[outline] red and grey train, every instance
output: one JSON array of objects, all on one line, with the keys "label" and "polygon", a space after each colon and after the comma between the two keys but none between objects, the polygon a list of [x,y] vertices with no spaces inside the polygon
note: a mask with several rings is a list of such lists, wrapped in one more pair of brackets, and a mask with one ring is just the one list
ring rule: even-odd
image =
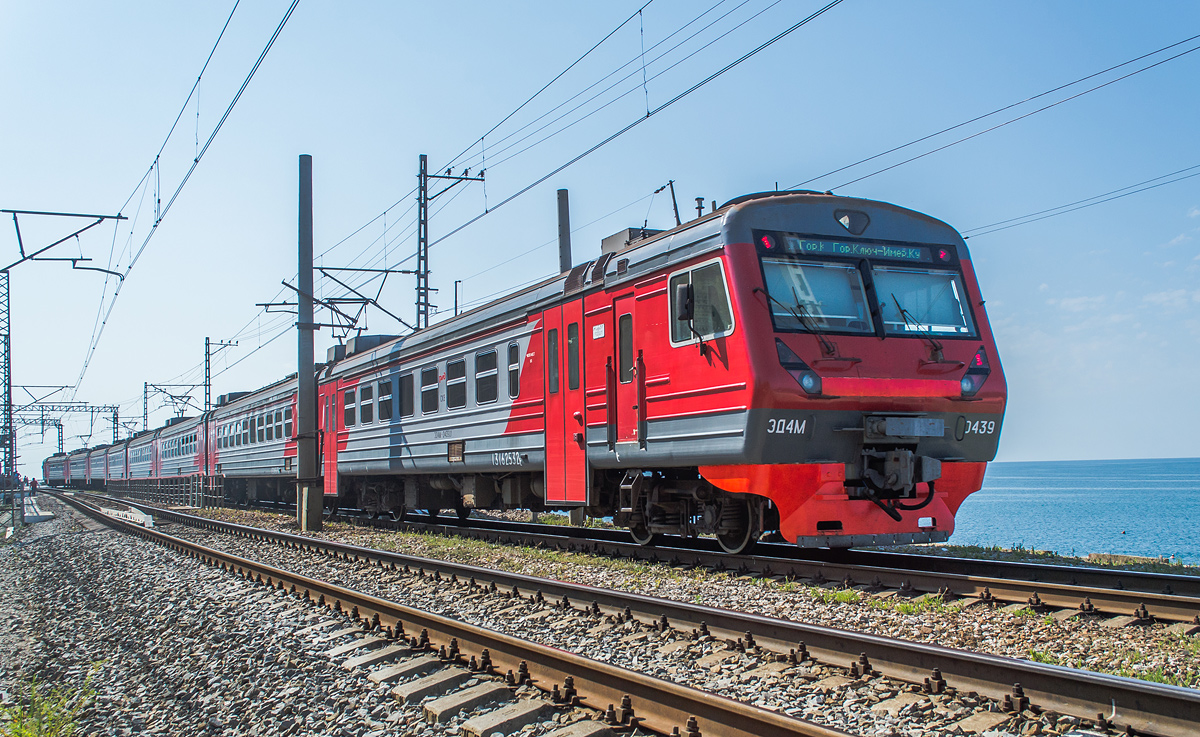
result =
[{"label": "red and grey train", "polygon": [[[981,487],[986,465],[996,454],[1007,389],[966,244],[953,228],[929,216],[886,203],[813,192],[749,194],[665,233],[632,229],[606,240],[599,259],[406,337],[362,336],[334,349],[318,373],[321,468],[326,499],[397,517],[407,510],[568,509],[574,518],[610,517],[645,545],[660,535],[715,535],[725,551],[743,551],[765,532],[809,548],[945,541],[964,498]],[[238,500],[287,496],[293,488],[295,376],[255,392],[233,397],[202,417],[181,421],[114,446],[47,459],[46,479],[81,486],[130,479],[166,479],[206,473],[223,477],[226,497]]]}]

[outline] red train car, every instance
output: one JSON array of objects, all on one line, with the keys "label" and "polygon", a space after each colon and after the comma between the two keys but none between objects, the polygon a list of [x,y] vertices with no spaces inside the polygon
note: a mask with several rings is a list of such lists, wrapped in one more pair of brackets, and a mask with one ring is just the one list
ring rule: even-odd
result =
[{"label": "red train car", "polygon": [[325,491],[377,513],[402,514],[406,509],[557,508],[613,519],[646,545],[660,535],[715,535],[728,552],[743,551],[766,532],[804,546],[879,545],[946,540],[964,497],[980,488],[986,464],[995,456],[1006,399],[1005,381],[965,242],[952,227],[920,213],[877,201],[805,192],[747,195],[689,223],[658,234],[633,229],[607,241],[602,256],[571,271],[405,338],[362,340],[325,368],[318,379]]}]

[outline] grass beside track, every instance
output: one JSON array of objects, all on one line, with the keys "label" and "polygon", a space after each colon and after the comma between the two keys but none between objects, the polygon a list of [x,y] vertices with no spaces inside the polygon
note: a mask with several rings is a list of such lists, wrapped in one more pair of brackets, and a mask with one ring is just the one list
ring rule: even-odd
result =
[{"label": "grass beside track", "polygon": [[[1171,562],[1122,560],[1109,561],[1062,554],[1053,551],[1029,549],[1018,543],[1011,547],[939,544],[868,548],[874,550],[922,555],[987,560],[1098,568],[1156,573],[1200,576],[1200,567]],[[1112,556],[1119,559],[1123,556]]]},{"label": "grass beside track", "polygon": [[[483,565],[505,571],[564,580],[582,580],[615,588],[653,593],[664,586],[699,591],[706,586],[731,584],[740,577],[735,572],[715,572],[704,569],[686,570],[665,565],[528,546],[518,546],[474,540],[452,535],[381,530],[351,524],[326,522],[318,538],[337,538],[355,532],[355,545],[403,554],[474,565]],[[915,633],[930,635],[932,630],[920,624],[922,617],[934,617],[953,629],[959,621],[966,626],[969,615],[937,596],[880,598],[861,591],[769,578],[741,578],[737,583],[758,588],[766,594],[781,594],[835,607],[860,607],[883,612],[896,620],[909,621]],[[1032,660],[1200,689],[1200,637],[1166,636],[1161,641],[1167,652],[1179,654],[1188,665],[1170,670],[1145,661],[1146,657],[1132,648],[1123,653],[1117,664],[1104,664],[1084,656],[1073,659],[1033,649],[1022,656]],[[211,509],[191,513],[229,522],[300,534],[295,520],[287,515],[259,510]],[[1063,625],[1051,617],[1026,608],[1009,614],[1015,626],[1042,633],[1056,633]],[[692,603],[710,604],[702,593],[694,593]],[[855,627],[847,621],[839,626]]]},{"label": "grass beside track", "polygon": [[90,684],[91,674],[81,686],[54,685],[48,689],[34,676],[25,681],[22,691],[16,695],[16,703],[0,706],[0,737],[71,737],[78,728],[77,719],[90,702],[95,693]]}]

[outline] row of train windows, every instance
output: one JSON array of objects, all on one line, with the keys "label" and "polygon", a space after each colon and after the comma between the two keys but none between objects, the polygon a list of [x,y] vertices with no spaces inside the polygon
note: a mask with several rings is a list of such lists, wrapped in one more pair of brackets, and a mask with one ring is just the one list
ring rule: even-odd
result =
[{"label": "row of train windows", "polygon": [[[347,427],[375,422],[377,405],[379,422],[391,421],[395,405],[399,417],[410,417],[416,414],[414,374],[408,373],[399,377],[395,397],[393,393],[393,383],[390,379],[345,390],[343,398],[343,425]],[[497,350],[493,349],[474,354],[475,404],[482,405],[496,402],[499,396]],[[467,357],[446,362],[446,405],[448,409],[461,409],[467,405]],[[420,407],[422,415],[436,413],[439,408],[439,377],[437,365],[420,370]],[[518,343],[512,343],[507,346],[508,378],[508,395],[510,399],[518,397],[521,354]]]},{"label": "row of train windows", "polygon": [[137,463],[148,462],[151,458],[151,446],[148,445],[130,450],[129,456],[130,458],[130,463]]},{"label": "row of train windows", "polygon": [[197,435],[195,433],[162,441],[160,447],[161,457],[165,459],[181,457],[194,454],[196,450]]},{"label": "row of train windows", "polygon": [[291,439],[293,415],[291,406],[246,419],[220,425],[217,429],[217,447],[221,449],[274,441]]}]

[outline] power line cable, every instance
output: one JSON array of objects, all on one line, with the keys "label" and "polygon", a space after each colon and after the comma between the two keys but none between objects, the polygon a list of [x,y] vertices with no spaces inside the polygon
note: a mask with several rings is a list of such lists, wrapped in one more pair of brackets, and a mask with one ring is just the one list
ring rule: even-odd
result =
[{"label": "power line cable", "polygon": [[987,118],[1094,78],[1200,38],[1200,34],[1166,46],[1097,72],[1088,75],[994,110],[911,141],[830,171],[787,188],[789,190],[797,189],[824,178],[874,160]]},{"label": "power line cable", "polygon": [[1024,225],[1065,214],[1153,189],[1200,176],[1200,171],[1168,181],[1158,181],[1200,168],[1199,164],[1098,195],[1044,210],[963,231],[965,238],[972,238]]},{"label": "power line cable", "polygon": [[[645,4],[614,28],[587,51],[570,64],[542,87],[508,114],[480,137],[477,141],[482,141],[565,75],[634,18],[639,16],[655,0],[648,0]],[[453,166],[458,159],[472,149],[476,143],[473,142],[468,148],[452,159],[449,165]]]},{"label": "power line cable", "polygon": [[822,8],[702,80],[653,109],[644,117],[640,117],[608,137],[509,196],[490,209],[470,219],[428,245],[432,247],[454,235],[512,201],[626,133],[724,74],[838,5],[845,0],[834,0]]},{"label": "power line cable", "polygon": [[297,6],[300,0],[293,0],[282,19],[231,101],[164,208],[159,212],[155,221],[146,237],[126,269],[114,292],[98,331],[95,331],[86,354],[84,363],[74,388],[76,392],[83,380],[116,302],[129,275],[156,232],[163,219],[180,194],[243,94]]},{"label": "power line cable", "polygon": [[[503,145],[511,139],[537,124],[630,66],[638,62],[641,57],[635,56],[604,76],[531,121],[493,142],[492,157],[504,153],[603,95],[621,83],[637,75],[640,68],[635,69],[603,89],[547,123],[507,145]],[[752,1],[744,0],[737,5],[652,59],[649,63],[653,64],[722,21]],[[646,50],[652,52],[706,16],[727,0],[719,1]],[[747,20],[749,21],[778,4],[782,0],[777,0]],[[501,162],[493,162],[491,168],[513,157],[509,156]],[[607,104],[623,98],[629,93],[625,93]],[[475,166],[474,159],[465,163]],[[593,113],[608,106],[606,104]],[[517,153],[523,153],[527,148]]]}]

